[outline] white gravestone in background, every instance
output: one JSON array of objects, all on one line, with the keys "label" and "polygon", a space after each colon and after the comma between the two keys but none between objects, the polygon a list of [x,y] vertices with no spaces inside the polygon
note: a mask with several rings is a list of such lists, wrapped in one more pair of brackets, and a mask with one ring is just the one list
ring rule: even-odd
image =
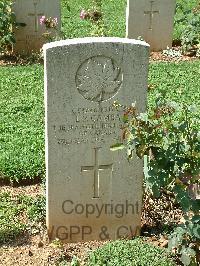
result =
[{"label": "white gravestone in background", "polygon": [[66,242],[72,242],[94,240],[115,239],[137,234],[140,230],[142,199],[143,165],[141,160],[135,156],[132,162],[128,162],[126,150],[112,152],[110,146],[121,141],[122,132],[120,128],[122,124],[123,108],[114,106],[117,102],[125,106],[130,106],[134,101],[140,113],[146,110],[146,101],[148,66],[149,45],[140,41],[116,38],[83,38],[44,44],[45,66],[46,144],[47,194],[47,222],[48,234],[51,239],[58,238]]},{"label": "white gravestone in background", "polygon": [[151,51],[160,51],[168,48],[167,47],[171,48],[172,44],[173,26],[174,16],[175,12],[176,0],[128,0],[126,22],[126,37],[136,39],[140,37],[148,43],[150,44]]},{"label": "white gravestone in background", "polygon": [[[58,31],[60,27],[60,1],[56,0],[14,0],[13,10],[15,13],[17,22],[27,24],[23,27],[20,26],[14,30],[16,42],[14,46],[14,52],[22,54],[29,54],[33,52],[39,52],[43,45],[47,41],[43,35],[47,31],[44,25],[40,25],[40,19],[42,16],[54,18],[57,18],[58,23],[57,27]],[[48,30],[52,35],[55,35],[55,30]]]}]

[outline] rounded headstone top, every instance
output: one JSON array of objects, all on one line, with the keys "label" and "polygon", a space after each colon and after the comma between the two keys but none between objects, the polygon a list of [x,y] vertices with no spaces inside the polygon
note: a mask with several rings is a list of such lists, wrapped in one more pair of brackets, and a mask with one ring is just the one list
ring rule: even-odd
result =
[{"label": "rounded headstone top", "polygon": [[63,46],[74,45],[82,44],[97,43],[114,43],[129,44],[138,45],[142,46],[149,47],[149,44],[143,41],[138,40],[134,39],[125,38],[113,37],[87,37],[83,38],[78,38],[65,40],[57,41],[45,44],[43,47],[43,49],[44,51],[49,49]]}]

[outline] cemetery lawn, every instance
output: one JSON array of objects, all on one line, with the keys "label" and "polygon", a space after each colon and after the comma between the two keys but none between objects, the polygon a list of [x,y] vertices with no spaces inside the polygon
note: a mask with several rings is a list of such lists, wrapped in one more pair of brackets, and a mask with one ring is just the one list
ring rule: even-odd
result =
[{"label": "cemetery lawn", "polygon": [[[73,1],[75,0],[62,0],[62,21],[63,25],[62,30],[66,38],[75,38],[89,36],[101,36],[97,24],[93,23],[89,20],[80,20],[80,13],[81,9],[87,10],[92,9],[93,5],[91,3],[96,1],[86,0],[79,0]],[[102,31],[103,35],[106,36],[125,37],[124,32],[125,34],[125,18],[126,4],[126,0],[112,0],[106,1],[108,0],[102,0],[102,9],[104,20],[104,25]],[[68,8],[69,5],[70,11]]]},{"label": "cemetery lawn", "polygon": [[[126,8],[127,0],[102,0],[103,23],[103,27],[100,31],[96,24],[88,20],[80,20],[80,10],[83,9],[85,10],[92,9],[93,5],[91,3],[96,1],[86,0],[62,0],[62,21],[63,25],[62,30],[66,38],[73,38],[89,36],[106,36],[125,37],[125,20]],[[174,22],[173,40],[180,40],[181,34],[185,26],[188,22],[188,18],[192,17],[191,10],[199,6],[199,0],[176,0],[177,5],[177,9]]]},{"label": "cemetery lawn", "polygon": [[[0,103],[1,108],[0,125],[1,134],[0,139],[0,174],[1,178],[10,182],[22,182],[28,180],[32,180],[40,178],[43,179],[45,175],[44,154],[44,114],[43,91],[43,67],[40,65],[31,65],[29,66],[11,66],[1,67],[0,72],[0,92],[1,96]],[[184,102],[188,105],[196,105],[200,109],[200,92],[199,88],[200,72],[200,61],[190,61],[192,62],[168,63],[156,63],[154,62],[150,64],[149,79],[149,84],[148,107],[150,111],[154,106],[155,100],[160,94],[171,101],[175,101],[180,103]]]},{"label": "cemetery lawn", "polygon": [[1,134],[0,141],[1,152],[0,159],[0,169],[1,177],[5,176],[12,181],[20,181],[25,178],[31,179],[44,176],[44,118],[43,95],[43,70],[41,66],[37,65],[30,66],[3,67],[0,70],[0,89],[1,99],[0,104],[1,108],[0,125]]},{"label": "cemetery lawn", "polygon": [[[45,176],[44,157],[44,113],[43,90],[43,66],[38,64],[30,65],[4,66],[0,68],[0,92],[1,96],[0,103],[1,108],[0,125],[1,134],[0,139],[0,172],[1,180],[8,181],[12,183],[20,182],[20,185],[27,181],[29,183],[39,178],[43,181]],[[16,261],[20,260],[21,265],[25,265],[30,262],[34,265],[39,265],[47,261],[51,261],[61,265],[63,260],[71,261],[74,255],[83,260],[87,257],[87,249],[94,249],[103,244],[99,242],[94,242],[85,244],[72,244],[62,246],[59,241],[49,245],[47,238],[44,220],[45,220],[45,199],[43,190],[40,185],[14,188],[3,185],[0,190],[0,255],[3,265],[16,265]],[[151,62],[149,72],[149,83],[148,106],[149,112],[154,106],[155,100],[160,94],[171,101],[175,101],[180,103],[184,102],[190,105],[194,104],[200,109],[200,92],[199,88],[200,72],[200,60],[186,62]],[[144,230],[151,230],[157,237],[151,237],[149,242],[154,242],[155,245],[163,247],[167,245],[167,241],[164,236],[172,228],[163,226],[162,221],[164,220],[170,223],[170,217],[175,217],[176,223],[180,221],[182,215],[180,209],[168,209],[169,198],[164,198],[160,200],[144,203],[143,215],[143,221],[148,220],[147,224],[143,223]],[[200,110],[198,113],[200,117]]]},{"label": "cemetery lawn", "polygon": [[[44,125],[43,68],[42,64],[15,64],[14,60],[11,65],[0,66],[0,69],[0,176],[0,265],[67,265],[66,261],[71,262],[74,256],[78,257],[83,266],[88,251],[104,244],[100,242],[83,243],[63,245],[58,240],[49,245],[45,225],[45,200],[43,184],[25,186],[21,185],[37,182],[43,183],[45,179],[44,140]],[[200,90],[199,86],[200,76],[200,60],[168,62],[157,62],[151,61],[149,73],[148,109],[150,113],[155,105],[155,101],[158,96],[163,97],[168,100],[197,106],[198,111],[195,115],[196,119],[200,118]],[[89,36],[108,36],[125,37],[125,20],[126,0],[102,0],[103,23],[101,28],[88,20],[80,20],[80,10],[92,8],[90,0],[62,0],[62,30],[66,38],[73,38]],[[144,200],[142,223],[143,227],[143,233],[147,231],[153,234],[148,240],[157,246],[166,247],[168,243],[165,237],[172,229],[168,224],[178,224],[183,215],[178,207],[169,207],[170,197],[162,195],[161,199],[149,201],[148,195]],[[199,4],[199,0],[177,0],[178,8],[175,18],[174,39],[179,40],[183,29],[187,21],[187,10],[191,10]],[[161,53],[155,54],[156,59],[163,59]],[[6,186],[7,184],[20,185],[19,187]]]}]

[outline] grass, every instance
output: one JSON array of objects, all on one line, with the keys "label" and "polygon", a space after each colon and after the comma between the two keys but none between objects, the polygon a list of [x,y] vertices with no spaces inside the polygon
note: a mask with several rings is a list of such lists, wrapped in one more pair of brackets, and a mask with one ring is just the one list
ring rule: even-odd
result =
[{"label": "grass", "polygon": [[37,65],[30,66],[2,67],[0,73],[0,92],[1,98],[0,105],[1,109],[0,122],[0,172],[2,177],[11,177],[12,181],[17,181],[26,178],[31,178],[45,175],[44,174],[44,119],[43,96],[43,71],[41,66]]},{"label": "grass", "polygon": [[[82,8],[87,9],[91,6],[90,5],[91,1],[89,0],[69,1],[62,0],[62,30],[66,38],[75,38],[79,37],[90,36],[93,29],[93,23],[87,20],[81,20],[79,16],[80,15],[80,11]],[[68,9],[68,4],[70,8],[70,12]]]},{"label": "grass", "polygon": [[[20,181],[23,179],[32,179],[45,176],[44,153],[44,116],[43,93],[43,69],[41,65],[36,65],[0,67],[0,92],[1,96],[0,105],[1,114],[0,119],[0,176],[5,179],[12,181]],[[183,101],[189,105],[195,103],[198,107],[200,103],[199,96],[198,81],[200,77],[199,62],[185,62],[177,64],[175,63],[154,63],[150,65],[149,80],[149,84],[155,88],[149,95],[148,102],[149,108],[153,108],[155,98],[159,93],[170,100]],[[102,0],[102,7],[104,23],[104,27],[102,32],[98,31],[97,24],[87,20],[81,20],[79,16],[81,9],[88,9],[93,7],[96,0],[62,0],[62,15],[63,31],[67,38],[90,36],[94,36],[103,33],[107,36],[114,36],[125,37],[125,18],[126,0],[120,0],[116,1],[112,0]],[[185,13],[197,5],[198,0],[193,0],[187,1],[177,0],[177,12],[175,20],[175,33],[180,32],[177,27],[182,27],[182,23],[178,22],[183,17],[183,26],[186,21]]]},{"label": "grass", "polygon": [[30,197],[31,196],[19,195],[13,196],[8,192],[2,192],[0,195],[0,245],[10,242],[14,240],[19,236],[23,234],[29,230],[33,222],[44,222],[45,218],[45,200],[44,196]]},{"label": "grass", "polygon": [[[45,176],[44,151],[44,115],[43,92],[43,66],[34,64],[36,65],[1,67],[0,72],[0,147],[0,178],[8,180],[12,182],[32,179]],[[200,72],[200,61],[194,62],[170,63],[151,63],[149,73],[149,84],[153,89],[149,92],[148,99],[148,107],[150,111],[154,107],[155,99],[159,94],[171,101],[184,102],[190,105],[194,104],[200,109],[200,92],[199,88]],[[9,193],[0,193],[0,243],[4,243],[15,238],[19,235],[27,230],[30,221],[38,222],[44,220],[45,214],[44,197],[31,198],[21,195],[13,199]],[[91,254],[89,265],[103,265],[103,261],[110,262],[110,265],[133,265],[132,261],[139,259],[139,265],[148,265],[149,261],[153,261],[155,265],[174,265],[171,261],[167,262],[168,258],[164,251],[153,247],[137,240],[128,242],[118,241],[107,245]],[[63,31],[66,37],[69,38],[99,35],[97,24],[87,20],[80,20],[79,16],[81,8],[88,9],[92,7],[91,0],[62,0],[62,13]],[[107,36],[114,36],[125,37],[125,16],[126,0],[102,0],[102,9],[104,17],[104,27],[102,33]],[[198,4],[199,0],[178,0],[177,12],[175,18],[174,38],[179,39],[182,31],[187,22],[187,16],[194,7]],[[70,7],[70,11],[67,7],[68,3]]]},{"label": "grass", "polygon": [[[45,175],[44,158],[44,116],[43,93],[43,67],[39,65],[33,65],[31,66],[2,67],[0,73],[1,84],[0,89],[1,99],[0,104],[1,108],[0,125],[1,134],[0,141],[0,170],[1,176],[11,181],[20,181],[27,178],[30,179],[38,176],[42,177]],[[155,99],[158,94],[165,92],[164,96],[170,100],[181,102],[185,102],[189,105],[195,104],[198,108],[200,105],[200,92],[199,88],[200,72],[200,61],[194,62],[170,63],[151,63],[149,73],[149,84],[155,88],[149,94],[148,101],[149,109],[153,108]]]},{"label": "grass", "polygon": [[[96,36],[97,32],[96,25],[90,21],[86,20],[80,20],[80,9],[86,9],[84,10],[90,9],[94,6],[95,0],[62,0],[62,16],[63,26],[62,28],[66,38],[70,38],[90,36]],[[102,10],[103,14],[104,26],[103,35],[108,36],[125,37],[125,30],[126,10],[127,0],[108,0],[102,0]],[[189,19],[192,15],[192,9],[198,6],[200,0],[176,0],[177,5],[176,12],[174,20],[174,29],[173,38],[179,41],[184,28],[187,24]],[[71,8],[68,11],[68,5]]]},{"label": "grass", "polygon": [[187,105],[191,105],[195,104],[198,107],[200,107],[200,90],[198,85],[200,78],[200,61],[195,61],[193,62],[166,63],[153,63],[150,65],[149,76],[149,84],[154,88],[149,95],[148,102],[149,108],[153,108],[153,103],[155,99],[159,93],[163,95],[167,99],[171,101],[175,101],[179,103],[187,103]]},{"label": "grass", "polygon": [[150,244],[144,242],[140,239],[136,239],[127,241],[126,240],[122,241],[122,240],[109,243],[100,248],[97,249],[90,254],[89,259],[88,266],[101,266],[105,265],[116,266],[120,265],[121,266],[136,266],[138,265],[143,266],[147,265],[156,266],[171,266],[175,265],[169,254],[163,249],[161,249]]},{"label": "grass", "polygon": [[[73,38],[89,36],[97,36],[98,33],[97,24],[92,22],[88,20],[80,20],[80,10],[83,9],[87,10],[93,8],[95,1],[89,0],[76,0],[78,1],[70,0],[62,0],[62,19],[63,25],[62,29],[66,38]],[[126,0],[120,0],[116,1],[112,0],[106,1],[107,0],[102,0],[102,9],[104,20],[105,27],[104,30],[104,36],[110,36],[125,37],[125,18]],[[71,7],[69,12],[67,6]]]},{"label": "grass", "polygon": [[10,194],[6,193],[1,193],[0,196],[0,244],[4,243],[10,240],[15,238],[19,235],[24,232],[25,228],[25,224],[20,221],[20,214],[22,214],[24,209],[24,206],[19,204],[14,203],[14,200],[11,199]]}]

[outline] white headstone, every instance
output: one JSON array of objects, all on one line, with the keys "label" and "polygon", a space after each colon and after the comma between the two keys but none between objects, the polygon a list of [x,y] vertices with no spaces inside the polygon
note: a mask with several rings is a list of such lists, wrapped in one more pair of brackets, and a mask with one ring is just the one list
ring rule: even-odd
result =
[{"label": "white headstone", "polygon": [[160,51],[166,49],[167,47],[171,48],[172,44],[173,26],[174,17],[176,2],[176,0],[128,0],[127,11],[126,32],[126,36],[129,38],[138,39],[138,37],[141,38],[150,44],[151,51]]},{"label": "white headstone", "polygon": [[122,130],[120,128],[122,124],[123,112],[122,107],[115,108],[116,102],[129,107],[134,101],[140,112],[144,112],[146,108],[146,101],[148,66],[149,46],[145,43],[140,41],[116,38],[83,38],[51,43],[44,45],[45,64],[46,145],[47,193],[47,222],[48,234],[51,239],[58,238],[67,242],[85,241],[99,239],[115,239],[125,236],[134,235],[139,232],[141,219],[142,197],[143,167],[142,161],[135,156],[132,162],[128,162],[126,150],[114,152],[110,150],[110,146],[121,141]]},{"label": "white headstone", "polygon": [[[20,26],[15,29],[14,30],[16,40],[16,44],[14,46],[14,52],[22,54],[29,54],[33,52],[39,52],[43,45],[47,40],[43,35],[47,30],[45,26],[40,24],[40,19],[43,15],[47,18],[57,18],[58,24],[57,26],[58,32],[60,27],[60,0],[14,0],[13,9],[15,13],[17,22],[27,24],[24,27]],[[56,33],[54,29],[49,29],[48,32],[50,32],[51,36],[55,36]]]}]

